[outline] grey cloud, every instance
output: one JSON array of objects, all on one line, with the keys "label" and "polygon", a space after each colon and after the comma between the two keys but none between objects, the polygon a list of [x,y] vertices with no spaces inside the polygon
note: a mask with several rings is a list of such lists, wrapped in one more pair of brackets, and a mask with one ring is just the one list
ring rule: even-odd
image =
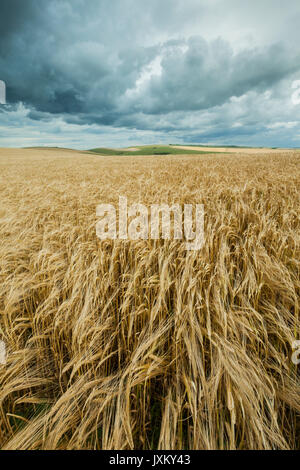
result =
[{"label": "grey cloud", "polygon": [[132,100],[132,106],[138,110],[150,113],[165,113],[177,110],[185,111],[205,109],[222,104],[233,96],[240,96],[251,90],[263,91],[273,86],[279,81],[300,69],[300,54],[290,51],[282,44],[273,45],[263,50],[245,50],[235,55],[228,44],[220,39],[209,44],[201,38],[195,37],[182,44],[188,48],[184,53],[180,48],[175,52],[165,55],[162,61],[162,75],[154,78],[140,96],[138,101]]},{"label": "grey cloud", "polygon": [[[95,129],[107,128],[114,139],[116,130],[127,129],[129,141],[134,132],[156,133],[162,138],[186,136],[191,142],[197,139],[241,138],[265,135],[277,121],[296,121],[300,118],[298,110],[291,105],[289,92],[282,92],[282,84],[289,88],[293,79],[300,78],[299,32],[292,18],[299,18],[300,8],[298,1],[291,0],[279,35],[275,38],[272,29],[272,14],[276,25],[280,25],[280,0],[256,0],[242,7],[236,0],[171,0],[142,2],[137,0],[27,0],[2,0],[0,23],[0,76],[7,84],[7,99],[13,105],[23,102],[27,112],[24,122],[48,127],[50,133],[56,132],[55,122],[60,119],[68,126],[80,126],[85,132],[96,133]],[[250,39],[238,46],[235,38],[243,28],[260,38],[255,42]],[[262,107],[263,96],[266,90],[272,91],[272,98]],[[231,98],[246,96],[242,110]],[[160,59],[160,74],[156,69],[151,76],[151,63]],[[212,37],[211,31],[222,31],[221,37]],[[295,38],[293,44],[289,41],[287,31]],[[257,17],[256,31],[252,28]],[[286,110],[281,120],[282,108]]]}]

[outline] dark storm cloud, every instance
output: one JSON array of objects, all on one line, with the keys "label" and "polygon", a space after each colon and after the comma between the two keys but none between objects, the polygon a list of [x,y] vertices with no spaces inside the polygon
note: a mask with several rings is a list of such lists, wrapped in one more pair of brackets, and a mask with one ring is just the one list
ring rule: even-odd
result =
[{"label": "dark storm cloud", "polygon": [[[11,27],[1,29],[1,43],[0,66],[2,77],[7,83],[10,103],[21,101],[41,111],[56,113],[91,113],[97,110],[100,114],[115,109],[119,99],[126,90],[134,85],[143,66],[147,64],[155,55],[157,47],[142,48],[134,43],[124,47],[120,38],[118,47],[115,47],[114,30],[107,32],[111,17],[111,8],[99,8],[108,2],[95,2],[91,0],[87,3],[77,0],[67,1],[63,0],[55,1],[14,0],[16,18],[10,21]],[[4,1],[2,24],[6,13],[10,19],[12,15],[9,2]],[[94,25],[93,6],[98,5],[99,24]],[[86,29],[81,23],[81,19],[86,19]],[[102,117],[106,120],[111,121],[110,117]],[[86,9],[91,13],[88,17]],[[83,18],[79,15],[82,10]],[[112,41],[108,41],[108,34]]]},{"label": "dark storm cloud", "polygon": [[[135,109],[149,113],[164,113],[172,111],[185,111],[205,109],[222,104],[233,96],[240,96],[252,90],[263,91],[271,87],[284,78],[300,69],[300,54],[290,51],[280,43],[261,50],[253,49],[247,49],[235,55],[228,44],[220,39],[209,44],[200,37],[195,37],[175,47],[168,54],[168,47],[161,64],[163,72],[159,78],[154,78],[140,96],[139,102],[135,96],[131,104]],[[182,53],[182,47],[187,49]]]},{"label": "dark storm cloud", "polygon": [[[220,136],[258,133],[265,128],[267,107],[261,108],[258,102],[266,91],[273,93],[273,115],[267,115],[269,125],[278,117],[280,108],[290,95],[282,89],[282,84],[294,79],[300,71],[300,55],[295,39],[298,35],[294,21],[299,16],[300,8],[295,0],[289,3],[291,15],[285,13],[287,31],[279,30],[282,4],[279,0],[254,2],[241,8],[241,3],[234,0],[170,0],[145,2],[134,0],[25,0],[2,0],[0,22],[0,76],[7,84],[8,101],[13,105],[22,102],[27,110],[24,116],[36,125],[59,119],[71,126],[103,126],[169,133],[182,130],[193,141],[198,125],[204,128],[196,134],[197,138],[212,138]],[[230,22],[247,32],[250,27],[259,40],[247,39],[240,45],[236,40],[237,31]],[[242,107],[248,114],[247,118],[232,98],[247,97]],[[292,107],[286,116],[287,122],[294,121],[290,114],[296,111]],[[273,27],[280,31],[279,37],[273,37]],[[288,32],[294,37],[293,42],[287,42]],[[255,9],[258,23],[253,23]],[[256,125],[249,124],[250,118]],[[216,30],[213,38],[211,30]]]},{"label": "dark storm cloud", "polygon": [[1,4],[0,26],[1,36],[0,48],[1,54],[5,54],[7,45],[8,45],[9,41],[14,35],[18,34],[20,30],[24,28],[25,24],[29,21],[36,20],[37,14],[38,12],[37,3],[32,0],[20,1],[22,0],[13,0],[7,1],[3,0]]}]

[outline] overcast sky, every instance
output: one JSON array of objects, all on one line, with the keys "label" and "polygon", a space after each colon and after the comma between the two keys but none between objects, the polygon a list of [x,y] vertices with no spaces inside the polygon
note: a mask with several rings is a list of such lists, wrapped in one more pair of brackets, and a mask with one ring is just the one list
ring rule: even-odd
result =
[{"label": "overcast sky", "polygon": [[1,0],[0,21],[0,78],[7,84],[7,106],[0,105],[0,146],[5,147],[41,145],[60,146],[85,149],[104,146],[117,147],[156,143],[206,143],[243,145],[300,147],[300,0],[133,0]]}]

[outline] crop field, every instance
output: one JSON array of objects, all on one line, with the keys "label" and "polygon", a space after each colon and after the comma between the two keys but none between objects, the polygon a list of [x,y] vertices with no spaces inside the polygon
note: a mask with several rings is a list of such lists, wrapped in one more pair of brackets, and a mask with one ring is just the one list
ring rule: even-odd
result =
[{"label": "crop field", "polygon": [[168,146],[156,145],[158,146],[142,146],[125,149],[117,149],[101,148],[91,149],[90,152],[102,155],[111,155],[118,156],[123,155],[127,156],[136,155],[171,155],[195,154],[206,153],[214,153],[213,151],[209,151],[204,148],[193,149],[192,147]]},{"label": "crop field", "polygon": [[[300,285],[300,155],[295,151],[235,149],[233,153],[211,153],[203,147],[203,152],[185,149],[185,154],[157,155],[122,154],[106,156],[60,149],[0,149],[0,339],[6,344],[6,363],[0,365],[0,449],[168,449],[300,449],[300,394],[299,367],[292,360],[293,342],[300,339],[299,303]],[[128,197],[128,203],[157,204],[203,204],[205,209],[205,244],[199,251],[186,251],[181,240],[99,240],[96,235],[96,206],[102,203],[118,204],[119,195]]]}]

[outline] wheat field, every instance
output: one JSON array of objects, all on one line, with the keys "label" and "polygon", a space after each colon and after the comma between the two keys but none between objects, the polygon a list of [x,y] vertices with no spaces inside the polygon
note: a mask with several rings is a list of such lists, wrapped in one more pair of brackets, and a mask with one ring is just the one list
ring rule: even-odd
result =
[{"label": "wheat field", "polygon": [[[8,362],[0,367],[0,447],[5,450],[60,449],[197,449],[300,449],[300,393],[299,368],[291,360],[293,341],[300,339],[299,306],[300,280],[300,158],[297,152],[271,152],[197,155],[104,157],[63,150],[25,150],[1,149],[0,157],[0,337],[6,344]],[[119,195],[127,196],[129,203],[205,204],[205,245],[200,251],[186,252],[182,242],[173,240],[101,241],[96,237],[96,205],[103,203],[118,204]]]}]

